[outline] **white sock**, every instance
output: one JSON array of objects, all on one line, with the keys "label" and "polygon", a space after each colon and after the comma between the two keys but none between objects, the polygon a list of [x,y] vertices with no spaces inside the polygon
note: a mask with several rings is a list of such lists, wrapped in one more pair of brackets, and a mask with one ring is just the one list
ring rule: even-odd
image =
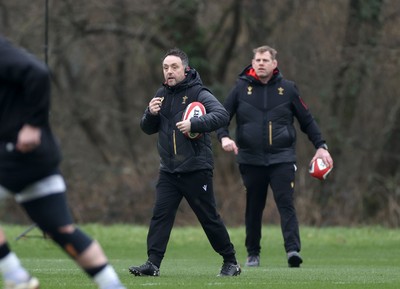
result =
[{"label": "white sock", "polygon": [[106,267],[94,276],[93,280],[96,282],[100,289],[123,289],[126,288],[122,286],[118,276],[115,271],[113,267],[111,265],[107,265]]},{"label": "white sock", "polygon": [[23,268],[18,258],[15,253],[11,252],[7,255],[7,256],[0,260],[0,270],[5,280],[14,281],[12,282],[18,283],[22,282],[27,281],[30,277],[29,273]]}]

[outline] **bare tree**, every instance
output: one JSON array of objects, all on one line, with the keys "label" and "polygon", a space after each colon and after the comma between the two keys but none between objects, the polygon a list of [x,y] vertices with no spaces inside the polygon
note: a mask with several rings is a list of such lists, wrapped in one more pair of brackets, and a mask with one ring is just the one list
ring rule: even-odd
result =
[{"label": "bare tree", "polygon": [[[205,0],[163,0],[157,1],[135,0],[94,0],[80,1],[66,0],[50,1],[49,36],[49,64],[53,79],[53,100],[51,119],[64,153],[62,169],[69,185],[69,197],[74,205],[74,214],[78,221],[125,222],[147,222],[153,201],[153,193],[158,171],[158,157],[155,144],[157,136],[146,136],[140,130],[139,121],[154,91],[162,83],[161,58],[167,49],[177,46],[188,52],[193,67],[199,71],[205,83],[222,102],[241,71],[250,62],[253,48],[267,43],[278,49],[278,64],[284,76],[295,81],[319,123],[335,160],[335,167],[327,182],[317,182],[308,175],[308,164],[314,149],[301,133],[298,138],[297,205],[302,222],[314,225],[377,223],[398,226],[400,222],[399,169],[399,148],[400,106],[398,82],[399,70],[399,5],[397,1],[367,0],[314,1],[282,0],[217,1]],[[1,33],[43,59],[44,37],[44,6],[35,1],[16,0],[0,1]],[[244,189],[239,177],[235,158],[222,151],[214,138],[214,150],[216,163],[215,178],[218,205],[229,224],[243,224]],[[278,222],[278,217],[271,199],[264,214],[267,221]],[[12,220],[22,220],[11,205],[6,205],[5,213]],[[183,205],[180,211],[188,224],[195,219]]]}]

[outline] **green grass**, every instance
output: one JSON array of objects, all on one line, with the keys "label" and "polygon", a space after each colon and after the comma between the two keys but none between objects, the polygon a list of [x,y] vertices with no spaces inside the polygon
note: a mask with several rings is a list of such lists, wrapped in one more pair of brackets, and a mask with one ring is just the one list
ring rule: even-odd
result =
[{"label": "green grass", "polygon": [[[347,228],[323,228],[301,227],[301,233],[303,246],[302,253],[304,263],[301,268],[288,268],[284,252],[282,237],[278,226],[268,226],[263,228],[261,266],[257,268],[243,268],[242,276],[232,278],[216,278],[222,262],[221,257],[213,251],[200,227],[178,227],[173,229],[167,252],[161,268],[161,276],[156,278],[148,277],[135,277],[129,274],[127,268],[131,265],[141,265],[146,259],[146,243],[147,227],[128,225],[103,226],[92,224],[81,227],[100,242],[127,288],[148,288],[165,289],[188,288],[192,289],[215,288],[227,289],[236,288],[303,289],[358,288],[369,289],[400,288],[400,230],[388,229],[377,227]],[[24,265],[41,280],[41,288],[93,289],[97,287],[51,241],[43,239],[38,229],[31,231],[25,239],[13,240],[28,227],[5,225],[5,229],[11,246],[20,257]],[[239,259],[242,264],[247,256],[244,247],[244,227],[229,229]]]}]

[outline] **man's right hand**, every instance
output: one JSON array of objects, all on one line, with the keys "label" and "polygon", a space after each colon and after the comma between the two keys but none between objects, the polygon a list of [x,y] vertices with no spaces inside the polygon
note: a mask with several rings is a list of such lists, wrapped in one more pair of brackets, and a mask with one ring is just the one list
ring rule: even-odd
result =
[{"label": "man's right hand", "polygon": [[223,150],[229,152],[233,151],[236,156],[238,153],[238,148],[235,142],[236,141],[234,141],[228,137],[225,137],[221,138],[221,143]]},{"label": "man's right hand", "polygon": [[27,125],[27,124],[23,126],[19,132],[17,141],[16,145],[16,149],[21,152],[24,153],[30,152],[39,146],[41,142],[41,130],[40,128],[29,125]]},{"label": "man's right hand", "polygon": [[162,97],[154,97],[156,98],[152,98],[150,102],[148,107],[151,114],[153,115],[157,115],[159,112],[161,108],[162,102],[164,98]]}]

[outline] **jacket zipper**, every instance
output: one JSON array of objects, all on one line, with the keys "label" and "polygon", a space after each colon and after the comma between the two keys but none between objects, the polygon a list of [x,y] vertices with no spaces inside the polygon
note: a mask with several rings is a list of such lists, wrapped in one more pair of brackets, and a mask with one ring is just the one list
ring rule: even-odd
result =
[{"label": "jacket zipper", "polygon": [[272,121],[269,121],[269,145],[272,146]]},{"label": "jacket zipper", "polygon": [[[176,155],[177,155],[176,137],[176,130],[174,129],[172,130],[173,150],[173,154]],[[172,96],[170,107],[170,115],[172,115],[172,111],[174,106],[175,98],[175,92]],[[172,127],[171,123],[170,121],[170,124]]]},{"label": "jacket zipper", "polygon": [[177,155],[176,140],[176,134],[174,129],[173,132],[173,145],[174,155]]}]

